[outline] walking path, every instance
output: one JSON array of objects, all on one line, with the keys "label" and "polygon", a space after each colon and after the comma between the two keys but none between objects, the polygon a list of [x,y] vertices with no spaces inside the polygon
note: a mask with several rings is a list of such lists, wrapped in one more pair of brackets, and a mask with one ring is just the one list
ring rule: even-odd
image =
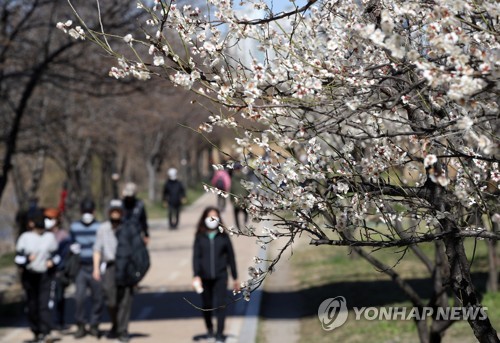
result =
[{"label": "walking path", "polygon": [[[206,193],[193,204],[183,210],[178,230],[168,230],[166,220],[150,220],[150,249],[152,264],[150,271],[140,285],[139,291],[135,294],[130,327],[131,341],[139,343],[156,342],[183,342],[204,341],[205,329],[201,314],[192,304],[201,305],[200,297],[191,288],[192,273],[191,258],[195,227],[205,206],[217,204],[215,195]],[[241,300],[229,305],[225,331],[227,343],[245,342],[247,337],[240,337],[240,332],[255,337],[256,321],[246,317],[248,308],[253,311],[252,315],[258,315],[258,305]],[[236,255],[240,282],[247,279],[249,266],[253,264],[253,259],[257,254],[259,249],[253,238],[240,237],[232,239]],[[33,338],[24,318],[22,322],[2,329],[3,335],[0,339],[2,343],[19,343]],[[75,340],[71,334],[76,330],[73,324],[69,331],[63,335],[54,334],[60,342],[99,342],[95,338],[87,336],[82,340]],[[226,225],[234,223],[233,213],[228,200],[227,210],[221,215]],[[74,305],[71,296],[68,300],[67,318],[69,323],[73,323]],[[111,328],[106,316],[100,328],[105,331]],[[104,337],[100,341],[109,341]],[[249,326],[253,332],[248,333]],[[229,285],[233,284],[229,279]]]}]

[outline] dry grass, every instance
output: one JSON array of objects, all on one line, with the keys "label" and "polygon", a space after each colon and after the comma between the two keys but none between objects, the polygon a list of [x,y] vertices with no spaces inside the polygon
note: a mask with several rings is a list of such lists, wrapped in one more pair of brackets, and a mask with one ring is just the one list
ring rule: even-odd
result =
[{"label": "dry grass", "polygon": [[[348,321],[341,327],[329,332],[323,330],[315,312],[322,301],[335,296],[344,296],[349,306],[387,306],[410,307],[411,305],[393,282],[384,274],[376,270],[361,258],[349,254],[347,248],[319,246],[315,247],[302,244],[296,250],[292,259],[294,276],[299,282],[305,298],[304,304],[309,307],[301,321],[301,342],[321,343],[325,342],[345,342],[349,343],[374,342],[419,342],[416,327],[412,321],[381,321],[354,320],[355,314],[353,310],[350,311]],[[403,256],[404,252],[393,249],[374,252],[375,256],[396,269],[405,279],[409,279],[416,290],[425,298],[430,293],[429,275],[423,264],[410,251]],[[472,267],[475,279],[479,280],[478,284],[480,291],[484,291],[484,280],[487,263],[485,243],[479,241],[476,247],[476,253]],[[467,322],[456,322],[446,333],[443,342],[477,342]],[[488,314],[493,325],[500,330],[500,294],[486,294],[482,304],[488,308]],[[432,258],[433,247],[430,243],[422,246],[427,255]],[[474,249],[474,242],[470,241],[465,244],[470,258]]]}]

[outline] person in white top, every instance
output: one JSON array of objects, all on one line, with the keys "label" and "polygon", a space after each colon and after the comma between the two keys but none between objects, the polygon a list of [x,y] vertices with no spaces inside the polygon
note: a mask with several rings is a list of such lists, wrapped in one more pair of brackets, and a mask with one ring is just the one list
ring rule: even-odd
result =
[{"label": "person in white top", "polygon": [[49,306],[52,273],[48,271],[60,262],[60,257],[56,254],[58,246],[57,240],[52,232],[45,230],[45,217],[41,209],[37,209],[28,220],[33,230],[25,232],[20,236],[16,244],[16,252],[15,263],[22,268],[22,284],[27,296],[27,301],[28,317],[31,330],[35,337],[35,342],[46,342],[50,334],[52,325],[51,314]]}]

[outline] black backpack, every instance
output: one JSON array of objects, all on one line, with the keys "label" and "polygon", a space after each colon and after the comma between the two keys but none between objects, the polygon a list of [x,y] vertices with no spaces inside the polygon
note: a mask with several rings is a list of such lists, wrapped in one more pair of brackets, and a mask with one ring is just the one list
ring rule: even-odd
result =
[{"label": "black backpack", "polygon": [[80,255],[69,252],[66,258],[64,268],[60,276],[60,280],[63,286],[67,286],[75,282],[76,277],[80,268]]},{"label": "black backpack", "polygon": [[120,229],[118,239],[118,243],[116,259],[116,281],[118,285],[127,286],[135,286],[143,279],[150,267],[150,258],[149,253],[141,235],[135,228],[133,225],[127,224]]},{"label": "black backpack", "polygon": [[215,187],[220,190],[225,191],[225,184],[223,179],[221,176],[217,179],[216,179],[215,183]]}]

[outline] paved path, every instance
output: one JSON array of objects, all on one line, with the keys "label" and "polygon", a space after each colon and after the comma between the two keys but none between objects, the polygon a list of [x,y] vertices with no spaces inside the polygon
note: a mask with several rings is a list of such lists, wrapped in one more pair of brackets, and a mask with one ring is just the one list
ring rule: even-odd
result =
[{"label": "paved path", "polygon": [[[152,267],[140,286],[140,291],[135,295],[130,326],[131,341],[139,343],[154,342],[182,342],[205,341],[201,337],[205,332],[201,314],[188,301],[200,306],[200,298],[191,288],[192,271],[191,262],[192,247],[196,223],[205,207],[216,203],[215,194],[205,194],[194,204],[185,208],[181,215],[180,227],[173,231],[167,229],[166,219],[150,221],[151,229],[150,249],[152,261]],[[225,331],[227,343],[243,342],[239,335],[245,325],[245,314],[249,304],[243,300],[229,305]],[[242,237],[231,239],[235,249],[240,280],[247,280],[247,271],[259,249],[254,239]],[[19,343],[33,338],[24,318],[24,321],[3,329],[4,336],[0,338],[1,343]],[[98,342],[98,340],[88,336],[81,340],[75,340],[70,334],[76,330],[74,324],[66,335],[54,334],[62,342]],[[222,216],[225,224],[233,224],[234,220],[231,208],[229,206]],[[67,317],[69,323],[73,323],[74,304],[70,296],[68,303]],[[101,330],[108,330],[110,326],[106,316],[101,326]],[[101,338],[100,342],[110,341],[105,338]]]}]

